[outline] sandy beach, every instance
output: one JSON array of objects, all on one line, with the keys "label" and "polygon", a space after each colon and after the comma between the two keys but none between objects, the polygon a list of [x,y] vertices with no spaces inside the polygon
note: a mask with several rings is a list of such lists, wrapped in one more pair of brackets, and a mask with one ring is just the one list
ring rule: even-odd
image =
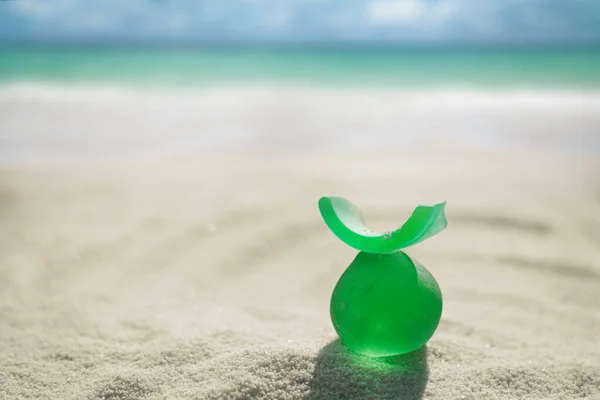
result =
[{"label": "sandy beach", "polygon": [[[422,95],[387,92],[355,93],[252,89],[233,93],[225,89],[195,93],[133,93],[12,87],[0,90],[0,326],[0,399],[597,399],[600,394],[600,158],[590,150],[599,148],[600,95],[535,96],[526,94]],[[395,230],[416,206],[446,199],[449,225],[444,233],[406,251],[433,272],[444,294],[444,309],[439,329],[424,349],[393,359],[368,359],[349,354],[338,341],[329,317],[329,298],[338,278],[357,254],[328,231],[319,214],[316,201],[323,195],[345,196],[361,208],[370,227]]]}]

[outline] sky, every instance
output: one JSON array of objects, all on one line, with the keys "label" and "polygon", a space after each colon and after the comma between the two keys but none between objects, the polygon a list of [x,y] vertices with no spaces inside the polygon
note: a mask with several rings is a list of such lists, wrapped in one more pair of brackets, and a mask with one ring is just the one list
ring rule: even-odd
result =
[{"label": "sky", "polygon": [[356,41],[394,42],[549,42],[600,43],[600,0],[98,0],[0,0],[0,41],[33,40],[81,41],[90,40],[115,41],[149,41],[162,40],[185,41],[264,41],[287,42],[304,41],[317,42]]}]

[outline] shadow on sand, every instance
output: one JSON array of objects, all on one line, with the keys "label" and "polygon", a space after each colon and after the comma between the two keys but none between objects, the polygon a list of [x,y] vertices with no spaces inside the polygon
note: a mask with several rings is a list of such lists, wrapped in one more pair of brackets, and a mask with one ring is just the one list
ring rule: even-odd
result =
[{"label": "shadow on sand", "polygon": [[423,397],[429,374],[427,359],[427,350],[425,346],[420,349],[405,355],[385,358],[367,358],[347,351],[338,339],[323,347],[317,356],[315,368],[312,379],[309,399],[313,400],[322,399],[383,399],[406,400],[419,400]]}]

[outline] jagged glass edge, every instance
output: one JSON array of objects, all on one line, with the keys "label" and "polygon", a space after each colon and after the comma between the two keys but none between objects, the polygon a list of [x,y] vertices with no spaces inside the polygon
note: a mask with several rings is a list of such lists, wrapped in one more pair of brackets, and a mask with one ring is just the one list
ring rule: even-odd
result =
[{"label": "jagged glass edge", "polygon": [[[447,226],[447,219],[445,213],[446,201],[431,206],[423,205],[417,206],[409,218],[400,228],[388,233],[381,233],[370,230],[364,223],[358,208],[347,200],[340,197],[322,197],[318,203],[321,216],[331,231],[344,243],[358,250],[373,253],[386,254],[412,246],[436,235],[443,231]],[[360,227],[361,233],[346,224],[337,212],[334,202],[344,206],[349,213],[345,219],[351,218],[353,225]]]}]

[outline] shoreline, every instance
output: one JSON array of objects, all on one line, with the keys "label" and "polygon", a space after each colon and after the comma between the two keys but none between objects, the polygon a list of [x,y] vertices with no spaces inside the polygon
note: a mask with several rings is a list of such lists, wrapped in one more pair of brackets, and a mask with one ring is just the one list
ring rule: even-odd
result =
[{"label": "shoreline", "polygon": [[590,85],[582,87],[571,85],[529,85],[524,84],[504,85],[487,85],[470,82],[459,82],[425,85],[408,85],[385,82],[380,83],[374,82],[334,82],[303,80],[293,81],[267,79],[263,80],[222,80],[187,82],[173,82],[156,80],[151,82],[141,81],[105,81],[77,80],[69,81],[37,79],[0,80],[0,95],[9,93],[42,92],[97,93],[111,93],[134,94],[139,93],[188,95],[208,92],[261,91],[267,90],[351,94],[359,92],[364,93],[440,96],[457,95],[469,95],[485,97],[533,97],[581,99],[600,101],[600,86]]},{"label": "shoreline", "polygon": [[0,165],[31,162],[107,162],[197,155],[254,152],[357,154],[424,149],[515,150],[583,155],[600,154],[600,136],[596,133],[600,122],[600,92],[508,90],[498,92],[462,88],[409,90],[347,87],[335,88],[288,85],[223,85],[202,89],[112,87],[93,85],[76,86],[24,83],[0,86]]},{"label": "shoreline", "polygon": [[192,84],[184,86],[165,84],[148,85],[144,82],[129,84],[118,82],[71,82],[26,80],[20,81],[0,81],[0,96],[20,96],[28,94],[40,96],[62,93],[74,96],[91,95],[105,96],[110,95],[142,95],[189,96],[210,94],[219,92],[226,94],[276,92],[285,93],[294,92],[319,95],[401,96],[442,100],[466,99],[471,98],[475,100],[492,102],[496,99],[501,102],[506,100],[517,101],[539,101],[543,99],[546,104],[563,101],[563,105],[571,101],[586,101],[600,107],[600,87],[589,87],[583,90],[573,87],[549,87],[506,86],[492,87],[457,83],[453,84],[416,87],[397,85],[358,84],[354,85],[300,82],[257,81],[240,82],[234,81],[227,83],[217,81],[196,85]]}]

